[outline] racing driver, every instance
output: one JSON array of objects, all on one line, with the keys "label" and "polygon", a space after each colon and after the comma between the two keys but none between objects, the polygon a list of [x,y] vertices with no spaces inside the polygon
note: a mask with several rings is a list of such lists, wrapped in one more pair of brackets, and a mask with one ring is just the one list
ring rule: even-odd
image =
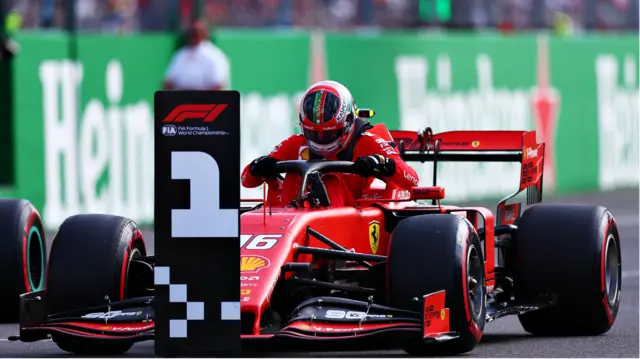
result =
[{"label": "racing driver", "polygon": [[[353,161],[359,175],[343,174],[325,174],[322,178],[332,204],[338,206],[353,205],[354,200],[361,197],[363,189],[368,188],[374,180],[372,176],[377,169],[385,176],[383,180],[389,188],[409,189],[418,185],[418,177],[415,171],[403,161],[388,141],[368,131],[373,127],[366,119],[356,117],[356,106],[350,91],[340,83],[333,81],[321,81],[311,86],[304,94],[301,101],[299,115],[299,124],[303,133],[291,136],[276,146],[272,152],[266,156],[259,157],[246,166],[242,174],[242,185],[249,188],[254,188],[266,182],[273,186],[272,180],[275,164],[279,161],[305,159],[315,159]],[[283,192],[281,201],[286,204],[291,202],[297,195],[301,182],[300,175],[288,174],[282,186]]]}]

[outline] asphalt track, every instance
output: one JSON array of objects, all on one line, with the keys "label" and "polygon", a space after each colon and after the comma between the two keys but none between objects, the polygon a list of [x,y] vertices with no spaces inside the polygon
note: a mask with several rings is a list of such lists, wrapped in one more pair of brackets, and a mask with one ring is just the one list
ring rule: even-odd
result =
[{"label": "asphalt track", "polygon": [[[637,189],[545,200],[545,202],[559,202],[597,204],[609,208],[617,220],[622,240],[623,285],[620,310],[613,328],[605,335],[594,337],[535,338],[523,331],[516,317],[506,317],[488,324],[481,343],[473,352],[464,355],[470,357],[595,357],[639,357],[639,315],[638,310],[639,280],[638,275],[639,243],[639,194]],[[0,357],[34,357],[67,356],[52,341],[45,341],[30,343],[9,342],[6,337],[17,334],[18,326],[14,324],[0,325]],[[369,357],[373,356],[384,357],[405,356],[403,351],[362,351],[354,352],[275,353],[269,356],[318,357]],[[154,355],[153,341],[135,345],[127,356],[149,357]],[[153,250],[153,232],[148,230],[144,234],[151,251]],[[485,203],[490,208],[494,208],[495,203]]]}]

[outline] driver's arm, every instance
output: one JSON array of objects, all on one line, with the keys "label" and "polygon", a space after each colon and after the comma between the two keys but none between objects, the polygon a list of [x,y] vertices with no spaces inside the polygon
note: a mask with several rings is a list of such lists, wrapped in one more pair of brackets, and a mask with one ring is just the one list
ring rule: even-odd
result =
[{"label": "driver's arm", "polygon": [[374,134],[369,133],[365,133],[359,140],[354,152],[354,157],[374,155],[381,155],[394,161],[395,165],[395,171],[393,175],[384,180],[390,182],[403,189],[409,190],[413,187],[419,185],[419,178],[415,170],[404,161],[402,159],[396,150],[389,143],[389,142]]},{"label": "driver's arm", "polygon": [[[298,134],[299,135],[293,135],[283,141],[274,148],[267,156],[275,158],[279,161],[292,160],[298,159],[299,151],[302,140],[302,136]],[[265,179],[261,177],[251,175],[249,170],[250,164],[248,164],[244,169],[241,176],[241,182],[244,187],[249,188],[254,188],[259,186],[264,183]]]}]

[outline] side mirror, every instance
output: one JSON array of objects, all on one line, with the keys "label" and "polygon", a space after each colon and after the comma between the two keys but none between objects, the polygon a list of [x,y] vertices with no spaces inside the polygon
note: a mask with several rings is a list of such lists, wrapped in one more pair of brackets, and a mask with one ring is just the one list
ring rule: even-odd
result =
[{"label": "side mirror", "polygon": [[375,111],[372,109],[356,109],[355,113],[357,117],[362,118],[373,118],[375,115]]}]

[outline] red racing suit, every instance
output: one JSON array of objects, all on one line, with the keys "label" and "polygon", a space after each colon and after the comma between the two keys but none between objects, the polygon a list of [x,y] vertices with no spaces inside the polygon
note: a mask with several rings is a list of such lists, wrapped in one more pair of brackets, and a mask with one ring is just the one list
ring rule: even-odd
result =
[{"label": "red racing suit", "polygon": [[[383,179],[388,189],[392,187],[408,190],[412,187],[418,185],[419,178],[414,169],[404,162],[388,141],[375,134],[366,131],[354,139],[353,154],[350,160],[354,161],[358,157],[378,154],[391,159],[395,162],[395,173],[391,176]],[[352,205],[354,200],[360,198],[364,189],[368,188],[373,181],[374,177],[363,177],[351,174],[324,174],[323,179],[332,205]],[[291,160],[308,160],[310,155],[310,149],[304,136],[299,134],[291,136],[276,146],[268,156],[275,158],[280,161]],[[288,174],[283,184],[283,190],[281,202],[286,204],[291,202],[297,195],[302,181],[298,175]],[[264,183],[264,178],[251,175],[249,171],[250,164],[244,168],[241,178],[242,186],[249,188],[254,188]],[[338,160],[338,155],[326,159],[329,160]],[[269,183],[270,191],[274,183]]]}]

